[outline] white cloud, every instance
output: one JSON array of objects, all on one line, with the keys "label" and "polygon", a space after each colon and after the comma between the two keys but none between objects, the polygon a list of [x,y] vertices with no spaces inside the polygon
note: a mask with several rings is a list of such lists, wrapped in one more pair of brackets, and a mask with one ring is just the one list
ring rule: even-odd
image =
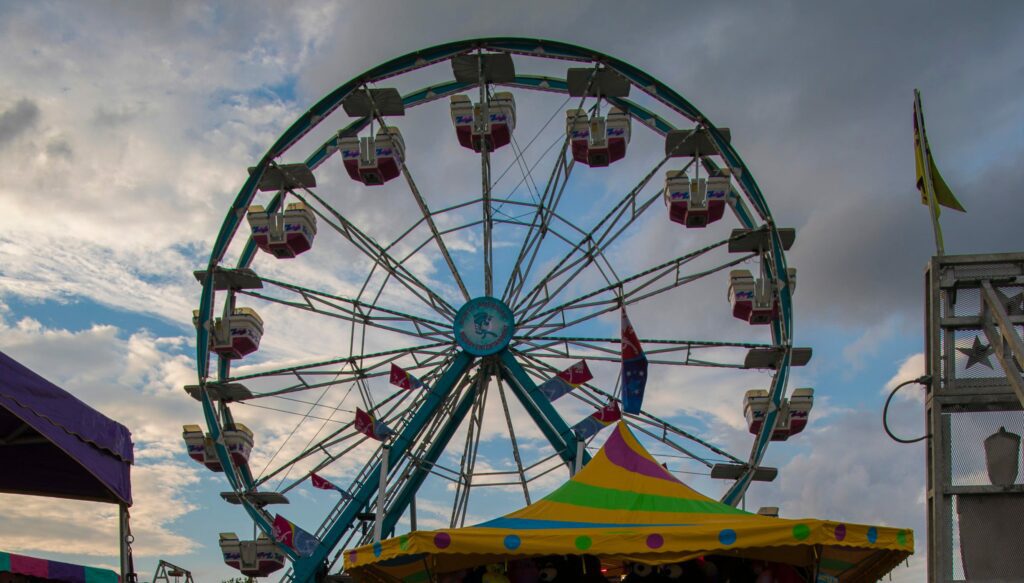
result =
[{"label": "white cloud", "polygon": [[[924,353],[916,353],[906,358],[901,364],[897,372],[886,384],[883,392],[887,393],[895,388],[899,384],[919,378],[927,373],[927,364],[925,361]],[[921,395],[922,391],[915,391],[913,387],[919,387],[922,385],[912,385],[906,389],[901,390],[902,393],[908,393],[911,395]],[[923,394],[918,400],[923,400]]]},{"label": "white cloud", "polygon": [[[118,550],[118,506],[109,504],[1,494],[0,501],[5,509],[5,519],[0,525],[0,545],[7,551],[27,554],[50,553],[56,552],[95,557],[117,556]],[[131,513],[132,532],[136,539],[133,550],[137,557],[180,555],[196,550],[199,543],[173,531],[174,523],[197,508],[189,499],[189,491],[199,480],[198,471],[181,463],[164,463],[159,465],[139,464],[132,469],[134,503]],[[35,536],[26,536],[30,531]]]}]

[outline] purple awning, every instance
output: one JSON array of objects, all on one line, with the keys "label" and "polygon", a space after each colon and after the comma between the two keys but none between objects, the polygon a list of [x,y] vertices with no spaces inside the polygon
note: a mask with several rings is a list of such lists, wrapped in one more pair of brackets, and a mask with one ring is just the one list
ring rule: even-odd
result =
[{"label": "purple awning", "polygon": [[130,465],[133,461],[133,446],[129,429],[96,411],[72,395],[0,352],[0,469],[0,491],[7,492],[131,504]]}]

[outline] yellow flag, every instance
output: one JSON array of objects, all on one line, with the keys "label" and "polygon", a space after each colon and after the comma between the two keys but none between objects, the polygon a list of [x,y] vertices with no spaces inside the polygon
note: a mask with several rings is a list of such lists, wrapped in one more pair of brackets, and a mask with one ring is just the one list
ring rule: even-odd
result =
[{"label": "yellow flag", "polygon": [[[954,195],[940,174],[933,159],[923,126],[923,112],[921,112],[922,127],[918,128],[918,103],[915,99],[914,110],[914,128],[916,175],[916,184],[921,196],[922,204],[929,206],[929,195],[934,194],[936,203],[935,212],[937,217],[940,213],[940,207],[944,206],[961,212],[965,212],[964,208]],[[924,179],[925,167],[922,149],[925,153],[930,171],[931,183],[935,193],[929,193],[927,189],[928,185]]]}]

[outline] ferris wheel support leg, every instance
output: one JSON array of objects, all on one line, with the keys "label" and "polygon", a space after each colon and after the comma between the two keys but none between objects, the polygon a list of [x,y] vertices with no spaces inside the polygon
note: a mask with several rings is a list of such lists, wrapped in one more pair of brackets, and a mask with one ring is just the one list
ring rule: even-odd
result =
[{"label": "ferris wheel support leg", "polygon": [[477,394],[478,384],[474,382],[463,396],[447,421],[435,438],[430,447],[420,460],[418,465],[403,485],[392,505],[387,511],[383,523],[383,532],[392,532],[396,524],[406,510],[412,503],[416,493],[428,475],[433,465],[439,458],[472,407]]},{"label": "ferris wheel support leg", "polygon": [[[299,557],[293,561],[294,583],[315,583],[317,571],[348,529],[355,519],[356,514],[369,505],[378,491],[381,472],[380,462],[369,474],[366,480],[353,495],[353,499],[343,510],[336,521],[332,524],[311,557]],[[409,423],[391,444],[387,452],[389,466],[393,468],[406,453],[424,427],[437,413],[441,406],[472,364],[474,357],[463,351],[456,356],[447,370],[443,373]]]},{"label": "ferris wheel support leg", "polygon": [[[576,435],[559,414],[548,399],[538,390],[536,385],[508,349],[500,354],[502,375],[514,393],[553,447],[568,465],[570,472],[576,465]],[[589,455],[584,450],[582,464],[589,462]]]}]

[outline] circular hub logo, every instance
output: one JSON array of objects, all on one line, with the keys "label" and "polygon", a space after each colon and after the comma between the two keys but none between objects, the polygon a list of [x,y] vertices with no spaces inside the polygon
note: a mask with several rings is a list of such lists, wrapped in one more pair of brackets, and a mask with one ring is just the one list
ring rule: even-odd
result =
[{"label": "circular hub logo", "polygon": [[474,356],[485,356],[498,353],[508,345],[514,332],[514,317],[512,311],[502,302],[495,298],[485,296],[470,300],[457,313],[454,320],[454,331],[457,341],[461,347]]}]

